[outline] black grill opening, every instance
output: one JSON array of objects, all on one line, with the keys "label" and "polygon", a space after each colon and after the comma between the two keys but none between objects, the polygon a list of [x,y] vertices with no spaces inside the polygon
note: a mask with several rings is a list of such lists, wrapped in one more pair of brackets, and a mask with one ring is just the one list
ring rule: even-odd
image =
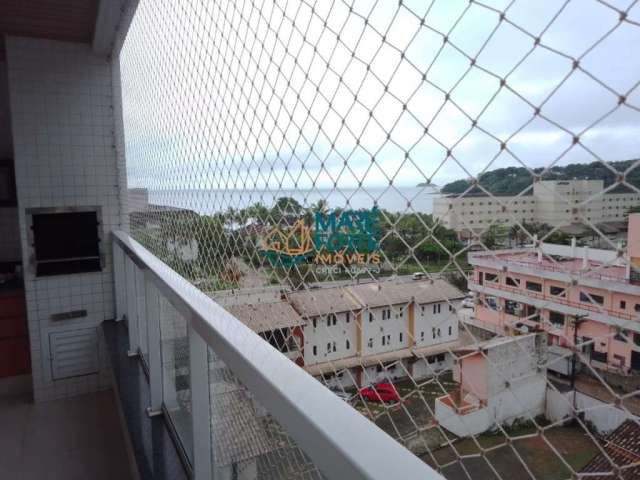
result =
[{"label": "black grill opening", "polygon": [[43,213],[32,213],[33,246],[35,255],[36,271],[36,276],[47,276],[101,271],[99,224],[97,211],[83,211],[85,212]]}]

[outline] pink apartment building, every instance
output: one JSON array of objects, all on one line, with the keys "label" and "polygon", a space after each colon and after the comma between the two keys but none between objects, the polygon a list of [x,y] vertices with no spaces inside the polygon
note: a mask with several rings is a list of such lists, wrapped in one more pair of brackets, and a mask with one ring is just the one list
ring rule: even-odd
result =
[{"label": "pink apartment building", "polygon": [[[517,334],[522,332],[547,331],[549,345],[560,351],[572,345],[575,337],[583,352],[582,359],[587,361],[595,368],[628,374],[633,370],[640,370],[640,279],[638,275],[640,264],[640,214],[631,214],[629,218],[628,249],[602,250],[575,246],[575,240],[571,246],[540,243],[539,248],[530,248],[473,253],[469,255],[469,263],[474,266],[473,275],[469,280],[469,288],[478,295],[474,318],[469,323],[502,334]],[[577,332],[573,332],[577,322]]]}]

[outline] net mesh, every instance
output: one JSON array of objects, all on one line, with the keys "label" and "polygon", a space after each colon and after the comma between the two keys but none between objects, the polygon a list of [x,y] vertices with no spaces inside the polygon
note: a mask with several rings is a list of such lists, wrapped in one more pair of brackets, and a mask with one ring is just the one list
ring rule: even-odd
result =
[{"label": "net mesh", "polygon": [[[640,209],[639,135],[640,69],[632,46],[640,43],[640,9],[635,1],[293,1],[182,2],[141,0],[120,56],[131,234],[264,338],[447,478],[476,479],[637,478],[640,474],[638,378],[634,373],[640,366],[640,225],[632,214]],[[237,456],[218,455],[217,464],[247,478],[316,478],[321,475],[294,443],[219,361],[211,361],[212,404],[224,413],[228,395],[242,396],[243,412],[261,432],[262,446],[248,441],[234,446]]]}]

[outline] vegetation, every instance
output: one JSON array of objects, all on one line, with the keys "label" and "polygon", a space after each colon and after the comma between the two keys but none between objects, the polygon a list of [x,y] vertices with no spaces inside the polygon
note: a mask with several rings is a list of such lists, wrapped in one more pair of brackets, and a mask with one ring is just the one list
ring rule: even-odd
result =
[{"label": "vegetation", "polygon": [[[255,270],[261,269],[273,283],[289,282],[294,289],[305,283],[329,280],[350,279],[357,276],[345,268],[329,273],[317,273],[312,267],[311,260],[294,266],[270,265],[256,248],[263,236],[271,229],[277,226],[286,230],[302,217],[306,224],[312,226],[316,213],[329,214],[328,202],[321,200],[307,208],[291,197],[280,197],[271,208],[258,203],[243,209],[228,208],[225,212],[202,216],[190,210],[168,209],[144,214],[139,218],[131,219],[136,237],[177,272],[206,289],[234,288],[240,285],[241,274],[237,260]],[[464,248],[454,232],[437,222],[432,215],[421,213],[404,214],[381,211],[377,238],[380,243],[381,258],[380,275],[409,274],[416,272],[458,272],[469,268],[465,255],[459,254]],[[362,277],[372,275],[365,272]],[[334,209],[338,215],[341,209]],[[185,250],[193,254],[185,255]]]},{"label": "vegetation", "polygon": [[[542,180],[563,180],[580,179],[603,180],[606,188],[617,180],[614,171],[625,172],[636,160],[625,160],[627,161],[609,162],[610,169],[600,162],[594,162],[587,164],[571,164],[564,166],[556,166],[543,173],[544,168],[537,168],[532,170],[534,174],[542,174]],[[516,195],[531,186],[533,182],[533,177],[530,171],[523,167],[508,167],[485,172],[479,176],[479,184],[486,190],[495,195]],[[457,194],[465,192],[470,189],[468,193],[483,193],[479,187],[472,187],[471,181],[462,179],[447,184],[442,187],[441,192],[447,194]],[[640,169],[634,169],[626,175],[626,181],[633,186],[640,187]],[[620,191],[629,191],[622,186]]]}]

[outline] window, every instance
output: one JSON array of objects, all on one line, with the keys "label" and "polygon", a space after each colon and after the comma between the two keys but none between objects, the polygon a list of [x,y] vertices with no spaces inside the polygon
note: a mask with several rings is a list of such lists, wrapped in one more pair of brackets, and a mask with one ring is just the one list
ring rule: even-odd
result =
[{"label": "window", "polygon": [[627,343],[629,336],[629,332],[625,330],[621,330],[623,331],[619,331],[614,335],[614,339],[619,342]]},{"label": "window", "polygon": [[498,275],[493,273],[485,273],[485,280],[489,282],[497,282],[498,280]]},{"label": "window", "polygon": [[350,322],[350,312],[346,312],[345,315],[345,322],[348,323]]},{"label": "window", "polygon": [[449,310],[450,312],[453,311],[453,305],[451,304],[449,304]]},{"label": "window", "polygon": [[551,311],[549,313],[549,320],[553,325],[560,326],[564,326],[565,320],[565,315],[557,312]]},{"label": "window", "polygon": [[517,302],[510,300],[505,300],[505,311],[507,314],[514,315],[519,315],[520,313],[520,304]]},{"label": "window", "polygon": [[445,360],[445,355],[443,354],[440,354],[436,355],[436,361],[439,362],[444,362]]},{"label": "window", "polygon": [[620,309],[625,310],[626,310],[626,301],[620,301]]},{"label": "window", "polygon": [[593,294],[588,294],[585,292],[580,292],[580,301],[588,303],[597,303],[595,304],[603,305],[604,301],[604,297],[599,295]]},{"label": "window", "polygon": [[549,289],[550,294],[554,296],[558,296],[565,297],[566,290],[562,287],[555,286],[551,285]]},{"label": "window", "polygon": [[313,355],[316,356],[317,356],[317,346],[314,345],[313,348]]},{"label": "window", "polygon": [[317,328],[317,319],[315,316],[312,320],[313,326],[313,328]]},{"label": "window", "polygon": [[421,331],[420,337],[420,341],[424,341],[425,337],[425,332],[423,331]]},{"label": "window", "polygon": [[331,343],[329,343],[331,342],[327,343],[327,353],[330,353],[331,351]]},{"label": "window", "polygon": [[448,329],[448,335],[451,336],[452,334],[452,326],[449,326]]},{"label": "window", "polygon": [[336,347],[336,342],[333,342],[332,345],[333,352],[336,352],[337,348]]},{"label": "window", "polygon": [[421,313],[424,314],[425,310],[425,306],[423,305],[421,305]]},{"label": "window", "polygon": [[510,286],[518,288],[520,287],[520,279],[508,276],[506,278],[506,283],[509,287]]},{"label": "window", "polygon": [[439,303],[435,303],[437,304],[433,304],[433,314],[437,314],[441,313],[441,304]]},{"label": "window", "polygon": [[399,334],[399,342],[402,342],[403,340],[403,334],[401,331]]},{"label": "window", "polygon": [[526,289],[531,291],[542,292],[542,284],[535,282],[527,281],[526,284]]},{"label": "window", "polygon": [[437,336],[440,337],[441,337],[441,329],[439,328],[437,328]]},{"label": "window", "polygon": [[634,309],[636,312],[640,312],[640,304],[635,304]]},{"label": "window", "polygon": [[373,348],[373,338],[369,338],[368,342],[368,346],[369,348]]},{"label": "window", "polygon": [[382,342],[382,346],[385,346],[386,344],[386,337],[384,336],[383,335],[381,340]]},{"label": "window", "polygon": [[369,322],[373,322],[374,316],[372,312],[369,312]]},{"label": "window", "polygon": [[391,318],[391,312],[389,308],[382,310],[382,320],[386,320]]},{"label": "window", "polygon": [[350,343],[349,339],[346,339],[345,343],[345,347],[348,351],[350,348]]},{"label": "window", "polygon": [[434,326],[432,329],[432,338],[435,339],[436,337],[436,329]]},{"label": "window", "polygon": [[593,350],[591,353],[591,359],[595,361],[603,363],[607,363],[607,352],[600,352]]}]

